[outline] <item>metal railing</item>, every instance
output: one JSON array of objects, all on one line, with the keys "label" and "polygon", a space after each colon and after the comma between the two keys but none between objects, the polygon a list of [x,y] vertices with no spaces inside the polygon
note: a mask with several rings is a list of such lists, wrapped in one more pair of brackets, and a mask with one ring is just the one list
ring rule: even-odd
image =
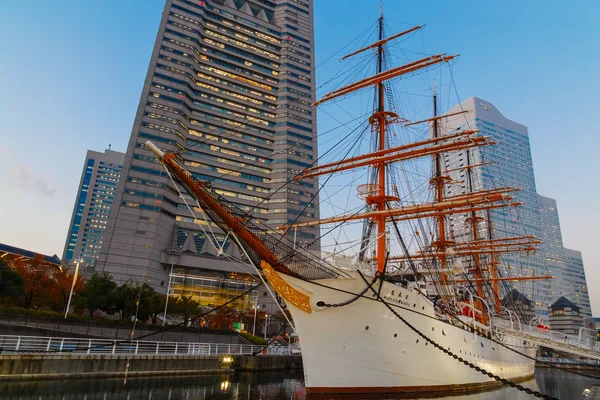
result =
[{"label": "metal railing", "polygon": [[269,346],[268,348],[258,345],[234,344],[174,342],[140,341],[134,340],[130,341],[103,339],[71,338],[28,336],[0,335],[0,354],[100,354],[123,355],[161,355],[168,356],[179,355],[183,356],[198,355],[251,355],[255,354],[272,355],[285,355],[298,354],[296,346]]},{"label": "metal railing", "polygon": [[500,327],[520,332],[528,335],[553,341],[559,343],[561,343],[595,351],[600,351],[600,342],[597,341],[597,337],[590,334],[584,335],[582,331],[586,328],[579,329],[579,335],[568,334],[556,331],[548,330],[524,324],[517,324],[498,318],[494,318],[494,324]]},{"label": "metal railing", "polygon": [[600,365],[600,360],[590,359],[575,359],[567,358],[545,357],[537,357],[537,360],[541,362],[553,363],[564,364],[587,365],[593,366]]}]

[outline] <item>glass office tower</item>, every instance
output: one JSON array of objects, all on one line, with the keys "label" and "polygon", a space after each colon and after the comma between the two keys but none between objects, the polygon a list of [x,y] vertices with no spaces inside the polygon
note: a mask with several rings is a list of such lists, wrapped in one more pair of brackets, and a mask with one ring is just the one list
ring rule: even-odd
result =
[{"label": "glass office tower", "polygon": [[[458,116],[447,118],[443,126],[448,133],[459,129],[478,129],[481,135],[488,136],[497,144],[467,151],[465,150],[448,154],[444,159],[446,168],[454,171],[449,174],[457,183],[447,186],[449,196],[468,192],[469,188],[466,165],[483,165],[472,169],[472,190],[480,190],[507,187],[520,188],[518,192],[512,194],[516,201],[522,202],[522,207],[494,209],[480,216],[484,218],[481,228],[481,236],[488,239],[490,230],[494,238],[505,237],[534,236],[539,239],[543,236],[540,221],[540,209],[536,187],[527,127],[504,117],[497,108],[488,101],[476,97],[472,97],[447,112],[452,113],[468,109],[469,113]],[[545,257],[540,253],[502,254],[501,263],[514,276],[548,275]],[[546,280],[533,280],[514,283],[514,287],[534,302],[536,310],[543,315],[547,315],[547,302],[550,295],[550,282]],[[449,216],[450,226],[457,237],[470,234],[470,228],[463,215]]]},{"label": "glass office tower", "polygon": [[[494,146],[487,146],[473,150],[450,153],[444,157],[445,166],[454,182],[446,187],[448,196],[465,193],[469,190],[480,190],[507,187],[520,188],[518,192],[512,194],[522,205],[517,208],[502,208],[479,214],[485,219],[481,226],[480,237],[488,238],[490,234],[495,238],[504,237],[533,236],[542,242],[537,252],[513,255],[502,255],[501,262],[511,276],[552,276],[552,279],[523,281],[511,283],[515,288],[533,301],[538,314],[547,319],[549,306],[563,296],[576,303],[589,315],[590,309],[581,253],[563,247],[561,232],[556,200],[537,194],[527,127],[506,118],[488,101],[473,96],[447,112],[450,113],[469,110],[467,114],[447,118],[443,124],[446,133],[458,130],[476,129],[496,143]],[[465,224],[465,215],[449,216],[451,232],[458,238],[466,235],[470,238],[470,225]],[[477,166],[472,168],[471,183],[466,169],[466,165]]]},{"label": "glass office tower", "polygon": [[[108,225],[109,236],[104,242],[95,270],[110,272],[119,283],[128,280],[149,282],[155,288],[173,287],[173,280],[178,282],[177,292],[181,294],[181,277],[189,276],[192,281],[206,283],[218,278],[230,285],[232,279],[246,282],[254,271],[248,266],[232,261],[239,257],[240,249],[215,226],[204,220],[202,212],[187,193],[182,194],[144,144],[149,139],[166,152],[176,152],[181,163],[198,179],[210,183],[215,190],[255,218],[274,228],[286,222],[310,220],[318,217],[318,203],[314,197],[316,181],[293,182],[281,189],[297,172],[313,164],[317,154],[316,117],[313,107],[315,87],[313,37],[313,3],[306,0],[208,0],[204,1],[168,0],[165,6],[123,166],[123,178],[118,188],[117,207]],[[297,232],[297,245],[318,246],[318,230],[313,228]],[[210,243],[214,233],[218,243]]]},{"label": "glass office tower", "polygon": [[102,153],[90,150],[87,153],[78,190],[64,250],[63,259],[64,264],[73,263],[80,259],[84,266],[89,266],[93,265],[99,254],[108,219],[112,208],[116,189],[120,176],[125,153],[108,150]]},{"label": "glass office tower", "polygon": [[581,313],[584,317],[592,317],[591,307],[590,302],[584,267],[582,255],[580,251],[564,248],[564,255],[567,263],[566,274],[566,279],[569,289],[570,297],[568,297],[571,301],[580,307]]}]

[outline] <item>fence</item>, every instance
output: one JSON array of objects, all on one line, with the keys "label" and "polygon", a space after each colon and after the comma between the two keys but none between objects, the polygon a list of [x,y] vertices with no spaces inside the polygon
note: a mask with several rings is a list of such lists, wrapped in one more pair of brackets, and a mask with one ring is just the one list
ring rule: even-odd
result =
[{"label": "fence", "polygon": [[185,356],[194,355],[251,355],[255,354],[272,355],[285,355],[298,354],[298,347],[293,345],[289,346],[271,346],[267,347],[256,345],[206,343],[172,342],[110,340],[102,339],[69,338],[51,337],[29,336],[0,335],[0,353],[5,354],[63,354],[67,353],[76,354],[105,354],[120,355],[124,354],[143,355],[166,355],[170,356],[177,355]]}]

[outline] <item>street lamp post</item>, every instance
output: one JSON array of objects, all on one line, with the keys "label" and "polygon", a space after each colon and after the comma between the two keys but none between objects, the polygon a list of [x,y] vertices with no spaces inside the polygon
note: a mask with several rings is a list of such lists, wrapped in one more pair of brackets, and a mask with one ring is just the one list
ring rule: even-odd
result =
[{"label": "street lamp post", "polygon": [[163,317],[162,326],[166,326],[165,325],[167,314],[168,303],[170,295],[171,287],[171,282],[173,271],[174,263],[172,263],[171,267],[171,271],[169,275],[169,280],[166,295],[165,307]]},{"label": "street lamp post", "polygon": [[267,329],[269,321],[269,316],[267,313],[265,316],[264,334],[264,338],[266,341],[267,337]]},{"label": "street lamp post", "polygon": [[253,331],[252,333],[255,337],[256,320],[257,315],[257,311],[258,307],[256,306],[254,306],[254,314],[253,327]]},{"label": "street lamp post", "polygon": [[64,319],[68,318],[67,317],[71,302],[75,284],[78,276],[78,272],[80,264],[81,258],[78,258],[76,266],[76,269],[73,278],[72,285],[69,296],[65,311]]}]

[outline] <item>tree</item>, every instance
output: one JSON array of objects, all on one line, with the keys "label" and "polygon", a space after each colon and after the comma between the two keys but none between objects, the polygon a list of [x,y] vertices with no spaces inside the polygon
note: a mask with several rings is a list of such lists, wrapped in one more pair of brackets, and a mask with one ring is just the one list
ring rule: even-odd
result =
[{"label": "tree", "polygon": [[233,307],[229,306],[225,306],[212,313],[211,323],[214,328],[227,330],[232,328],[234,322],[239,322],[240,316],[238,310]]},{"label": "tree", "polygon": [[20,275],[17,272],[1,259],[0,260],[0,303],[8,305],[12,305],[16,302],[20,302],[24,296],[24,281]]},{"label": "tree", "polygon": [[115,282],[113,282],[111,274],[106,273],[95,273],[85,285],[77,297],[75,303],[77,306],[88,310],[91,316],[95,311],[100,310],[110,314],[114,314],[116,308],[115,291],[117,286]]},{"label": "tree", "polygon": [[[158,316],[164,312],[166,304],[167,298],[166,294],[159,293],[155,292],[153,296],[151,297],[149,302],[150,310],[150,316],[153,325],[156,325]],[[172,300],[175,301],[175,299]]]},{"label": "tree", "polygon": [[197,301],[192,300],[192,296],[183,296],[183,295],[176,299],[176,300],[171,308],[170,308],[172,312],[177,313],[182,315],[184,320],[184,324],[186,327],[191,316],[197,315],[202,313],[203,309]]},{"label": "tree", "polygon": [[281,331],[283,335],[284,333],[285,335],[285,331],[289,325],[288,320],[289,318],[291,321],[291,316],[288,310],[284,308],[285,316],[281,311],[281,310],[278,311],[272,315],[272,321],[278,325],[278,331]]},{"label": "tree", "polygon": [[129,317],[134,316],[138,319],[144,321],[150,317],[151,311],[151,299],[157,293],[149,285],[145,283],[141,285],[133,282],[126,282],[114,290],[115,296],[115,310],[120,313],[121,320],[129,319]]},{"label": "tree", "polygon": [[78,276],[73,287],[73,279],[74,275],[67,268],[62,268],[55,271],[51,278],[48,302],[52,309],[56,311],[60,310],[65,311],[66,305],[67,305],[72,286],[73,288],[73,295],[72,304],[78,295],[85,287],[85,282],[82,276]]},{"label": "tree", "polygon": [[22,298],[22,306],[29,309],[32,305],[36,305],[43,299],[47,299],[52,285],[51,276],[55,267],[45,264],[42,256],[36,255],[33,259],[25,261],[20,259],[13,261],[12,265],[14,269],[20,276],[23,280],[24,284],[24,294]]}]

